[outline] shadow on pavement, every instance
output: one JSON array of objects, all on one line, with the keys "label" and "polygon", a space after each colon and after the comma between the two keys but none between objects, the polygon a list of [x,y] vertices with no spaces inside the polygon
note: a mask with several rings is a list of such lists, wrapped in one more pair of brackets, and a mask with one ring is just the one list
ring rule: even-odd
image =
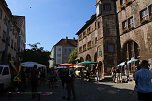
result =
[{"label": "shadow on pavement", "polygon": [[[130,89],[133,85],[126,84],[122,83],[118,84],[110,82],[110,80],[106,79],[99,83],[95,82],[81,81],[80,79],[76,79],[75,82],[76,100],[74,101],[137,101],[136,94],[133,90],[134,89]],[[38,92],[41,92],[41,94],[37,96],[34,100],[31,98],[31,94],[29,93],[25,94],[23,91],[23,94],[19,93],[13,94],[11,96],[11,99],[9,99],[10,97],[8,94],[4,94],[1,96],[0,97],[0,101],[67,101],[61,98],[66,95],[66,90],[61,87],[61,83],[59,79],[57,83],[56,82],[57,87],[53,88],[49,88],[48,85],[41,85],[38,90]],[[29,88],[25,90],[27,91],[25,92],[30,92],[30,88]],[[69,100],[72,101],[74,100]]]}]

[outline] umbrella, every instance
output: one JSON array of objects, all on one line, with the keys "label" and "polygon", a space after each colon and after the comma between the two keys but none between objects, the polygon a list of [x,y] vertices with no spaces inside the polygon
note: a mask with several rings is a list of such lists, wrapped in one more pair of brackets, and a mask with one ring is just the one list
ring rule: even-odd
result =
[{"label": "umbrella", "polygon": [[138,61],[138,59],[135,59],[133,58],[127,62],[127,64],[132,63]]},{"label": "umbrella", "polygon": [[56,66],[58,67],[54,67],[57,69],[68,68],[65,66]]},{"label": "umbrella", "polygon": [[65,63],[63,64],[59,64],[59,66],[73,66],[74,64]]},{"label": "umbrella", "polygon": [[91,61],[87,61],[89,60],[78,63],[84,65],[93,64],[97,64],[97,62]]},{"label": "umbrella", "polygon": [[47,67],[45,65],[39,64],[36,62],[24,62],[20,64],[22,65],[21,66],[29,68],[34,67],[34,65],[37,65],[38,69],[40,67]]},{"label": "umbrella", "polygon": [[123,62],[118,65],[116,66],[124,66],[125,64],[125,62]]},{"label": "umbrella", "polygon": [[74,65],[72,66],[76,68],[82,67],[86,67],[80,64],[76,64]]},{"label": "umbrella", "polygon": [[27,67],[35,67],[33,66],[39,64],[35,62],[24,62],[20,64],[22,65],[20,66]]}]

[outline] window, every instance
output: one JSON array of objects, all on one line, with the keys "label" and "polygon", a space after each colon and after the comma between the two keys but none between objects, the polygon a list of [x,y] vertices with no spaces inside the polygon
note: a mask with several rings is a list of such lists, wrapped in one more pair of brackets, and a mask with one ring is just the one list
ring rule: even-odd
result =
[{"label": "window", "polygon": [[83,38],[87,37],[86,36],[86,31],[84,31],[83,34]]},{"label": "window", "polygon": [[97,44],[97,36],[95,39],[95,44]]},{"label": "window", "polygon": [[111,9],[111,4],[110,3],[106,3],[104,4],[103,5],[103,10],[106,11],[111,11],[112,7]]},{"label": "window", "polygon": [[[134,21],[133,16],[131,17],[126,20],[122,22],[122,29],[124,32],[131,30],[133,27],[134,29]],[[129,29],[130,30],[128,30],[128,29]]]},{"label": "window", "polygon": [[57,57],[61,57],[61,54],[57,54]]},{"label": "window", "polygon": [[98,28],[100,28],[100,21],[98,21]]},{"label": "window", "polygon": [[79,41],[83,40],[82,39],[82,34],[80,34],[79,37]]},{"label": "window", "polygon": [[134,26],[134,22],[133,17],[130,17],[128,20],[128,28],[133,28]]},{"label": "window", "polygon": [[107,47],[108,49],[107,48],[108,52],[109,52],[113,53],[115,49],[114,44],[110,43],[109,42]]},{"label": "window", "polygon": [[3,14],[1,7],[0,9],[0,19],[2,19],[2,12]]},{"label": "window", "polygon": [[152,5],[150,5],[149,8],[149,16],[152,17]]},{"label": "window", "polygon": [[67,54],[67,49],[64,49],[64,54]]},{"label": "window", "polygon": [[95,30],[97,26],[96,27],[96,22],[94,23],[95,25]]},{"label": "window", "polygon": [[87,45],[87,48],[90,49],[91,47],[91,41],[89,41]]},{"label": "window", "polygon": [[91,30],[90,26],[87,30],[88,35],[90,32],[90,28]]},{"label": "window", "polygon": [[126,20],[122,22],[122,26],[123,30],[128,28],[128,21]]},{"label": "window", "polygon": [[86,44],[84,44],[83,47],[83,51],[86,51]]},{"label": "window", "polygon": [[141,21],[144,20],[148,19],[148,11],[146,7],[145,10],[144,8],[141,12],[140,10],[140,15]]},{"label": "window", "polygon": [[126,4],[126,0],[120,0],[120,4],[122,5]]},{"label": "window", "polygon": [[79,51],[81,54],[82,50],[82,47],[83,46],[79,47]]},{"label": "window", "polygon": [[96,10],[96,14],[98,17],[101,13],[102,15],[102,4],[98,4]]}]

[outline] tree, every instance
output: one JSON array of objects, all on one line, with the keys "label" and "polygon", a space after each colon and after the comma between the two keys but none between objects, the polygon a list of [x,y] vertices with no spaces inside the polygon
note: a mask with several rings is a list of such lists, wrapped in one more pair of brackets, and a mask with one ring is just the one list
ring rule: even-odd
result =
[{"label": "tree", "polygon": [[75,64],[76,62],[75,58],[76,60],[78,53],[77,48],[76,47],[71,53],[69,57],[68,63],[72,63]]},{"label": "tree", "polygon": [[21,53],[22,62],[30,61],[37,62],[44,65],[48,66],[49,64],[48,63],[50,52],[48,51],[42,50],[45,48],[41,47],[38,47],[38,44],[41,44],[37,42],[38,43],[32,44],[27,44],[32,48],[30,49],[24,49],[26,50]]}]

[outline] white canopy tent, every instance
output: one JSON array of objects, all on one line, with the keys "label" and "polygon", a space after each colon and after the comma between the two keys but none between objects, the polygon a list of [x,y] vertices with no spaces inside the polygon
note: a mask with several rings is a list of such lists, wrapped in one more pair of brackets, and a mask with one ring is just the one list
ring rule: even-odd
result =
[{"label": "white canopy tent", "polygon": [[46,66],[38,63],[36,62],[23,62],[22,64],[21,62],[21,66],[25,67],[30,68],[34,67],[34,65],[37,65],[38,68],[43,67],[41,68],[46,68]]}]

